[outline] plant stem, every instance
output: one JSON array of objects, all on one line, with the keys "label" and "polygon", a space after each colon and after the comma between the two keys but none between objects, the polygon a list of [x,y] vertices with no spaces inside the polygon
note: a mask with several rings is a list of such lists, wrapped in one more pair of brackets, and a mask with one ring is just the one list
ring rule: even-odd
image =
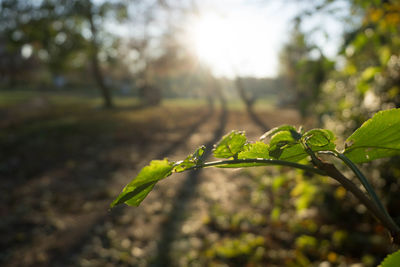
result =
[{"label": "plant stem", "polygon": [[350,180],[343,175],[333,164],[327,163],[320,161],[318,168],[325,171],[326,175],[327,175],[338,181],[344,188],[353,193],[355,197],[359,199],[360,202],[364,204],[371,213],[375,215],[380,222],[388,229],[390,233],[392,238],[392,242],[400,246],[400,229],[399,227],[388,214],[384,212],[378,207],[376,203],[369,198]]},{"label": "plant stem", "polygon": [[[293,162],[271,159],[263,159],[259,158],[255,159],[237,159],[223,160],[203,163],[186,169],[189,170],[211,167],[225,167],[232,168],[243,167],[236,165],[250,163],[261,164],[258,166],[268,166],[272,165],[293,167],[318,174],[331,177],[340,183],[344,188],[352,193],[361,203],[365,205],[368,210],[388,229],[391,235],[393,243],[400,245],[400,229],[383,207],[383,204],[381,207],[358,188],[351,180],[346,177],[332,164],[324,162],[315,156],[314,152],[313,162],[316,167],[309,166]],[[329,154],[335,155],[334,152],[329,152]],[[306,145],[306,150],[309,149]]]},{"label": "plant stem", "polygon": [[382,203],[376,194],[374,190],[370,184],[367,179],[354,163],[348,158],[343,154],[337,152],[336,151],[335,156],[342,160],[353,172],[363,185],[366,190],[371,197],[375,202],[380,209],[389,217],[390,217],[388,213],[384,207]]},{"label": "plant stem", "polygon": [[237,168],[241,166],[224,166],[226,165],[251,163],[260,164],[260,166],[267,166],[271,165],[284,166],[292,167],[300,169],[322,175],[326,175],[326,173],[322,170],[309,166],[292,162],[270,159],[264,159],[259,158],[255,159],[240,159],[224,160],[202,163],[204,164],[197,165],[187,169],[188,170],[202,168],[213,167],[220,167]]}]

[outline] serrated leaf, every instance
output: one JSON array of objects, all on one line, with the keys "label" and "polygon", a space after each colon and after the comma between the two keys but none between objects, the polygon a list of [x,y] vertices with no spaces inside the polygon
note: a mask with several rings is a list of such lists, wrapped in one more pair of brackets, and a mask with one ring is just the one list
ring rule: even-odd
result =
[{"label": "serrated leaf", "polygon": [[247,140],[245,135],[244,132],[236,131],[232,131],[232,132],[224,136],[215,147],[214,150],[214,157],[219,158],[229,158],[237,156],[237,154],[243,150],[245,144],[246,144]]},{"label": "serrated leaf", "polygon": [[279,159],[281,156],[285,148],[289,148],[284,146],[287,146],[287,143],[282,142],[277,144],[273,146],[272,146],[269,152],[269,156],[272,158]]},{"label": "serrated leaf", "polygon": [[371,161],[380,158],[400,155],[400,109],[392,109],[390,110],[380,111],[367,121],[350,136],[346,141],[346,146],[344,153],[350,160],[356,163],[362,163]]},{"label": "serrated leaf", "polygon": [[269,156],[276,159],[280,159],[282,154],[284,150],[289,148],[297,143],[297,141],[293,136],[290,131],[283,130],[285,131],[280,131],[273,135],[270,142]]},{"label": "serrated leaf", "polygon": [[238,168],[249,167],[266,166],[266,163],[249,163],[243,162],[245,163],[231,163],[227,164],[227,163],[219,165],[215,165],[215,167],[220,168]]},{"label": "serrated leaf", "polygon": [[115,200],[110,204],[111,208],[118,204],[125,203],[132,206],[138,206],[153,188],[157,182],[171,175],[173,167],[173,164],[166,159],[162,160],[155,160],[151,161],[149,165],[144,167],[134,179],[130,183],[125,186],[123,190]]},{"label": "serrated leaf", "polygon": [[260,140],[264,140],[265,138],[270,137],[279,132],[283,131],[287,131],[291,132],[292,131],[297,132],[295,127],[290,125],[281,125],[283,126],[276,127],[270,130],[263,134],[260,138]]},{"label": "serrated leaf", "polygon": [[380,267],[396,267],[400,266],[400,250],[387,256],[382,262],[379,266]]},{"label": "serrated leaf", "polygon": [[269,145],[266,144],[262,142],[254,142],[256,143],[251,143],[245,146],[245,149],[238,154],[238,159],[255,158],[261,158],[266,159],[270,158],[269,153]]},{"label": "serrated leaf", "polygon": [[332,142],[336,139],[332,131],[324,129],[312,129],[304,134],[303,137],[312,150],[313,151],[330,150],[334,150],[336,145]]},{"label": "serrated leaf", "polygon": [[174,165],[174,167],[173,171],[178,172],[182,172],[203,162],[204,158],[203,157],[205,150],[205,146],[201,146],[192,154],[189,155],[185,160],[178,162]]},{"label": "serrated leaf", "polygon": [[301,144],[298,143],[284,149],[278,159],[281,160],[295,162],[297,162],[307,157],[308,155]]},{"label": "serrated leaf", "polygon": [[298,140],[295,140],[290,131],[281,131],[272,136],[270,143],[270,146],[272,146],[279,143],[294,143]]},{"label": "serrated leaf", "polygon": [[[288,131],[280,131],[271,138],[269,155],[273,158],[286,161],[297,162],[307,157],[308,155],[299,141],[298,136],[294,135],[292,130]],[[305,138],[312,151],[334,150],[336,145],[332,142],[335,140],[335,136],[331,131],[323,129],[314,129],[305,133],[301,138]]]}]

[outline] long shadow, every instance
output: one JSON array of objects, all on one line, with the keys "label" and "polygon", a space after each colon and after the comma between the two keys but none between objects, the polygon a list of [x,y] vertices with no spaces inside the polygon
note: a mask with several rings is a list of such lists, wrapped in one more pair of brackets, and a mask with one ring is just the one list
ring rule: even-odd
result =
[{"label": "long shadow", "polygon": [[236,78],[236,87],[240,97],[244,104],[245,104],[246,110],[250,118],[262,131],[266,132],[271,129],[270,128],[268,124],[267,124],[255,113],[254,108],[254,104],[256,100],[254,96],[252,97],[247,94],[245,88],[245,86],[241,78],[239,76],[237,77]]},{"label": "long shadow", "polygon": [[[93,234],[95,227],[99,225],[104,225],[104,223],[110,219],[108,218],[110,214],[107,210],[107,207],[105,207],[104,212],[100,212],[90,225],[85,225],[84,229],[79,233],[77,238],[68,247],[64,247],[60,250],[53,250],[50,256],[49,262],[48,266],[63,266],[70,263],[67,259],[69,255],[73,255],[79,253],[85,245],[89,242]],[[167,156],[172,153],[185,143],[185,140],[188,140],[191,135],[198,131],[199,127],[200,127],[211,117],[210,115],[214,112],[214,108],[213,104],[208,106],[208,111],[186,129],[190,129],[184,133],[178,140],[172,143],[167,147],[156,155],[157,158],[162,158]],[[111,220],[123,214],[123,209],[120,207],[116,207],[111,211]]]},{"label": "long shadow", "polygon": [[[188,174],[178,190],[178,192],[172,205],[172,209],[167,218],[161,227],[161,235],[158,247],[157,256],[151,266],[173,266],[173,262],[170,257],[171,251],[171,246],[175,236],[178,232],[183,220],[187,205],[193,197],[199,182],[199,176],[202,170],[198,169],[192,171]],[[215,130],[212,138],[206,143],[205,158],[211,155],[212,149],[214,144],[219,141],[224,132],[228,115],[225,100],[221,98],[221,111],[219,119],[219,125]]]},{"label": "long shadow", "polygon": [[270,130],[270,127],[263,121],[261,119],[255,112],[252,106],[247,106],[246,109],[248,114],[250,118],[262,131],[266,132]]},{"label": "long shadow", "polygon": [[205,114],[191,126],[187,132],[174,142],[173,142],[167,147],[163,150],[157,155],[157,158],[162,158],[166,157],[174,152],[177,148],[183,144],[188,140],[190,136],[197,132],[201,125],[203,125],[211,116],[214,112],[214,105],[209,103],[208,108],[208,112]]}]

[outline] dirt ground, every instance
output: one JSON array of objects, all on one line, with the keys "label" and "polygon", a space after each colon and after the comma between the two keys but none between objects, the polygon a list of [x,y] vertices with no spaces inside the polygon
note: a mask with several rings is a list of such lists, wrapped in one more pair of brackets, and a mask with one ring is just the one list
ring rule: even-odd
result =
[{"label": "dirt ground", "polygon": [[[232,129],[244,130],[249,140],[256,140],[264,132],[244,111],[203,105],[189,106],[166,105],[150,108],[121,108],[106,110],[72,102],[60,105],[42,98],[34,98],[21,104],[0,108],[0,191],[0,266],[267,266],[357,266],[372,266],[391,250],[383,229],[360,207],[335,184],[311,180],[298,186],[299,173],[285,170],[285,180],[279,168],[225,169],[204,169],[174,175],[160,182],[138,208],[119,205],[110,211],[109,205],[122,189],[151,159],[181,160],[201,145],[207,144],[210,161],[212,145]],[[285,109],[271,109],[257,110],[258,117],[270,127],[286,124],[299,125],[300,119],[296,111]],[[316,200],[320,206],[298,211],[296,207]],[[340,218],[348,218],[344,223]]]},{"label": "dirt ground", "polygon": [[[237,175],[237,171],[227,170],[204,170],[176,175],[160,183],[139,208],[121,206],[109,211],[109,204],[127,182],[144,166],[151,160],[167,157],[174,160],[182,159],[200,145],[205,144],[211,145],[219,140],[222,135],[233,129],[245,130],[249,139],[255,139],[263,133],[243,112],[237,111],[222,112],[221,108],[210,109],[206,106],[193,108],[165,107],[106,111],[73,106],[57,107],[47,104],[45,99],[37,99],[28,103],[1,110],[1,184],[0,229],[2,237],[0,241],[0,264],[6,266],[158,266],[188,264],[182,255],[174,256],[180,249],[175,248],[177,237],[181,235],[192,236],[190,240],[196,245],[190,249],[195,251],[204,245],[198,236],[203,230],[211,202],[229,202],[230,198],[240,197],[235,189],[238,185],[231,177]],[[271,111],[260,114],[271,127],[285,123],[295,123],[299,120],[296,112],[289,110]]]}]

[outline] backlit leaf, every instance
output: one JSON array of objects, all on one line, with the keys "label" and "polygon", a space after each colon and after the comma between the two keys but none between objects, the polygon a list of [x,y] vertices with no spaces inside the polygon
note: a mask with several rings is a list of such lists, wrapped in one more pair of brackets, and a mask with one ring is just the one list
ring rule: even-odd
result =
[{"label": "backlit leaf", "polygon": [[294,126],[288,125],[281,125],[283,126],[276,127],[263,134],[260,138],[260,140],[264,140],[265,138],[270,137],[279,132],[284,131],[292,131],[296,132],[296,128]]},{"label": "backlit leaf", "polygon": [[286,161],[297,162],[307,157],[308,155],[301,144],[298,143],[289,147],[285,148],[278,159]]},{"label": "backlit leaf", "polygon": [[248,162],[245,162],[241,163],[228,163],[217,165],[213,166],[215,167],[220,168],[239,168],[250,167],[265,166],[268,164],[266,163]]},{"label": "backlit leaf", "polygon": [[232,132],[224,136],[221,140],[217,145],[215,145],[214,151],[213,155],[217,158],[229,158],[237,156],[237,154],[243,150],[245,144],[246,144],[247,140],[245,135],[244,132],[236,131],[232,131]]},{"label": "backlit leaf", "polygon": [[269,145],[266,144],[262,142],[254,142],[256,143],[251,143],[246,146],[244,150],[245,151],[240,152],[238,156],[239,159],[254,158],[262,158],[266,159],[270,158],[269,153]]},{"label": "backlit leaf", "polygon": [[[273,158],[286,161],[297,162],[307,157],[308,155],[292,130],[290,131],[281,131],[277,133],[271,138],[269,155]],[[332,142],[335,140],[335,136],[331,131],[322,129],[314,129],[305,133],[301,138],[303,138],[306,140],[312,151],[321,151],[334,150],[336,145]]]},{"label": "backlit leaf", "polygon": [[281,160],[293,161],[295,162],[300,160],[306,157],[307,155],[302,146],[295,137],[291,131],[280,131],[271,138],[269,155],[273,158]]},{"label": "backlit leaf", "polygon": [[115,200],[111,203],[111,207],[123,203],[133,206],[138,206],[153,188],[158,181],[163,179],[172,174],[173,164],[164,159],[165,160],[155,160],[151,161],[149,165],[144,167],[134,179],[128,184],[127,184],[123,190]]},{"label": "backlit leaf", "polygon": [[400,109],[392,109],[390,110],[380,111],[367,121],[350,136],[346,141],[346,147],[344,153],[352,162],[359,163],[368,162],[378,158],[388,157],[396,155],[400,155]]},{"label": "backlit leaf", "polygon": [[380,267],[396,267],[400,266],[400,250],[387,256],[379,266]]},{"label": "backlit leaf", "polygon": [[324,129],[312,129],[304,134],[304,137],[307,143],[313,151],[330,150],[334,150],[336,145],[332,142],[336,139],[332,131]]},{"label": "backlit leaf", "polygon": [[290,131],[289,131],[283,130],[285,131],[280,131],[273,135],[270,142],[270,148],[269,155],[273,158],[279,159],[284,149],[296,144],[297,141],[295,140]]},{"label": "backlit leaf", "polygon": [[184,160],[176,163],[173,170],[176,172],[181,172],[186,170],[197,165],[198,165],[204,161],[203,157],[205,150],[205,146],[201,146],[192,154],[191,154]]}]

